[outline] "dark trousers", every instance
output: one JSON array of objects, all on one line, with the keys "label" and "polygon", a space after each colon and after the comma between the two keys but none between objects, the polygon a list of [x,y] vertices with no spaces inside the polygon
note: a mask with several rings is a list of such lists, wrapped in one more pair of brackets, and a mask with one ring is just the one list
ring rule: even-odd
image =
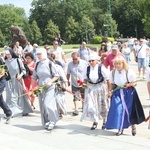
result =
[{"label": "dark trousers", "polygon": [[2,93],[3,93],[6,83],[6,81],[5,77],[2,77],[0,80],[0,106],[3,110],[7,117],[12,115],[12,112],[9,108],[5,101],[4,101]]}]

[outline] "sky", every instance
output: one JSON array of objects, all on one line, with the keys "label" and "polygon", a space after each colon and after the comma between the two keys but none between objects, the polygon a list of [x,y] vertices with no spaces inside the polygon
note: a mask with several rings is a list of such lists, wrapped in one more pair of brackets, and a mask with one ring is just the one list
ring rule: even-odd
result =
[{"label": "sky", "polygon": [[27,16],[29,16],[29,11],[31,6],[30,5],[32,1],[33,0],[0,0],[0,5],[7,4],[14,4],[14,6],[24,8],[25,11]]}]

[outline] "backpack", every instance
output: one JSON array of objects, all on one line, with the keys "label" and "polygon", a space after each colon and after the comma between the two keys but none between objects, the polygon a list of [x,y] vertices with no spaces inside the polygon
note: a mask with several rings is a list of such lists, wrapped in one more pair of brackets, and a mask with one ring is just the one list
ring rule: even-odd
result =
[{"label": "backpack", "polygon": [[[88,48],[87,47],[88,55],[90,54],[90,49]],[[79,52],[80,58],[81,56],[81,49],[80,47]]]},{"label": "backpack", "polygon": [[[50,60],[49,62],[49,66],[50,72],[52,76],[53,79],[54,75],[51,68],[52,68],[52,64]],[[35,70],[37,73],[37,68],[40,61],[36,63]]]},{"label": "backpack", "polygon": [[97,83],[95,83],[91,82],[90,77],[89,79],[90,70],[90,66],[87,67],[87,78],[88,82],[92,84],[96,84],[104,81],[104,78],[101,73],[101,66],[99,64],[98,69],[98,78],[99,76]]},{"label": "backpack", "polygon": [[[27,64],[24,64],[24,67],[26,71],[26,74],[25,74],[21,77],[26,78],[30,75],[31,75],[30,69],[28,68]],[[18,58],[17,61],[19,68],[19,72],[21,73],[22,72]]]},{"label": "backpack", "polygon": [[[112,79],[114,83],[115,70],[115,68],[112,72]],[[128,76],[128,70],[126,70],[126,75],[127,83],[129,83]]]}]

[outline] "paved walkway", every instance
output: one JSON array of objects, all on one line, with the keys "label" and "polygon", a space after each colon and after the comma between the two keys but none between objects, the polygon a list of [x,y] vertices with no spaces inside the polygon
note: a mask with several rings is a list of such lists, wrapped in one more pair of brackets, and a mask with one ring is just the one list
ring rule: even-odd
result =
[{"label": "paved walkway", "polygon": [[[127,150],[150,150],[150,130],[148,130],[148,123],[144,122],[137,126],[137,134],[134,138],[131,134],[131,128],[125,130],[123,136],[115,136],[116,130],[111,130],[107,131],[105,130],[101,130],[102,121],[100,121],[97,129],[93,131],[90,130],[92,123],[87,121],[80,122],[80,118],[82,113],[80,112],[79,116],[72,116],[73,108],[72,95],[66,93],[66,101],[68,113],[66,117],[65,115],[57,124],[54,130],[50,131],[47,131],[42,128],[41,124],[39,108],[38,104],[38,100],[35,101],[36,108],[33,114],[28,115],[30,116],[24,117],[20,116],[12,119],[9,125],[5,124],[5,120],[1,119],[0,124],[0,149],[3,150],[85,150]],[[148,112],[150,107],[150,101],[148,98],[148,94],[145,81],[143,81],[138,83],[137,88],[146,116],[148,116]],[[136,71],[137,69],[136,64],[133,60],[130,66]],[[1,117],[3,115],[1,108],[0,110]],[[70,59],[68,55],[68,61]]]}]

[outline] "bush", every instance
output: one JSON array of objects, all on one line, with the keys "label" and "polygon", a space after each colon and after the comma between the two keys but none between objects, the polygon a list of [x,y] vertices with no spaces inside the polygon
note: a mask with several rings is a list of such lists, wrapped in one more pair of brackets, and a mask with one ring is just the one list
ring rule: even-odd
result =
[{"label": "bush", "polygon": [[106,38],[109,39],[111,42],[112,44],[115,40],[115,39],[110,37]]},{"label": "bush", "polygon": [[92,42],[94,44],[100,44],[102,41],[102,37],[100,36],[94,36]]}]

